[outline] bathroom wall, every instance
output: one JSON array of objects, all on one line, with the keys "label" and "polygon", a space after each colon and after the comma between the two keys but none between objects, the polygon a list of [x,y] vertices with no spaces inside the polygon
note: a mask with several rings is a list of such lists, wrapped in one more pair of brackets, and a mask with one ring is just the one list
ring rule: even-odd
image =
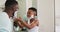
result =
[{"label": "bathroom wall", "polygon": [[56,20],[55,22],[55,26],[56,30],[55,28],[56,32],[60,32],[60,0],[55,0],[55,16]]},{"label": "bathroom wall", "polygon": [[38,28],[40,28],[39,31],[40,32],[54,32],[54,0],[37,0],[37,4],[38,8],[37,6],[38,12],[38,18],[40,23],[40,27]]},{"label": "bathroom wall", "polygon": [[21,17],[25,15],[26,13],[26,0],[17,0],[19,5],[18,16],[19,17]]},{"label": "bathroom wall", "polygon": [[0,12],[3,11],[5,2],[7,0],[0,0]]},{"label": "bathroom wall", "polygon": [[56,25],[59,26],[60,26],[60,0],[55,0],[55,11],[56,21]]}]

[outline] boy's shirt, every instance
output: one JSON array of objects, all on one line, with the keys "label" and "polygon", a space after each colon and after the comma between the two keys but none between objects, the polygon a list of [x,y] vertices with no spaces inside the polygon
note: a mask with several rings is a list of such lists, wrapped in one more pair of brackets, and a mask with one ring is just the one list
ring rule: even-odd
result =
[{"label": "boy's shirt", "polygon": [[[26,21],[29,25],[30,23],[30,18],[28,18],[25,14],[23,17],[23,21]],[[37,16],[34,17],[37,19]]]}]

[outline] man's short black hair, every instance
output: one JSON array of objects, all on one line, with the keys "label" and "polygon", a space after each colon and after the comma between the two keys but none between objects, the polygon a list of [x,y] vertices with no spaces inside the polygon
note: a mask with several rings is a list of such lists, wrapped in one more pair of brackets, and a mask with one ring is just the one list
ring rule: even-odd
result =
[{"label": "man's short black hair", "polygon": [[5,7],[10,7],[15,4],[17,4],[19,3],[15,0],[6,0],[5,5]]},{"label": "man's short black hair", "polygon": [[31,10],[35,12],[36,12],[36,17],[37,15],[37,9],[33,7],[31,7],[27,10]]}]

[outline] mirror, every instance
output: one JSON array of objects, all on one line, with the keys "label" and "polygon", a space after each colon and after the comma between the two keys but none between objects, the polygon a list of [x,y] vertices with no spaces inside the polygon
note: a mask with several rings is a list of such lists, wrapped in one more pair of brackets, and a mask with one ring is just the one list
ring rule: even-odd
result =
[{"label": "mirror", "polygon": [[[55,14],[54,14],[55,12],[54,12],[54,0],[25,0],[23,1],[23,0],[18,0],[21,1],[22,4],[20,4],[21,7],[20,7],[21,9],[19,10],[20,13],[18,13],[19,14],[19,16],[23,16],[24,14],[26,14],[27,11],[29,7],[34,7],[37,8],[38,11],[37,12],[38,12],[38,18],[40,23],[39,24],[41,26],[39,27],[40,29],[39,29],[39,32],[54,32],[54,16]],[[23,12],[23,13],[22,13]],[[22,15],[21,15],[22,14]]]},{"label": "mirror", "polygon": [[[38,30],[39,32],[54,32],[54,24],[56,24],[54,23],[55,20],[54,18],[56,18],[54,17],[55,16],[55,12],[54,9],[56,8],[54,6],[55,3],[54,3],[54,0],[17,0],[19,5],[19,9],[18,12],[16,14],[14,14],[18,18],[18,17],[22,17],[23,18],[24,15],[27,15],[27,12],[30,7],[33,7],[37,9],[37,18],[39,20],[39,30]],[[19,26],[15,28],[14,26],[16,32],[25,32],[24,28],[22,31],[20,27]],[[3,0],[0,0],[1,2],[0,6],[2,6],[2,5],[4,6],[4,4],[2,4]],[[36,29],[35,27],[34,29]],[[1,9],[0,9],[1,10]],[[25,28],[26,28],[26,27]],[[32,29],[33,30],[33,29]],[[23,30],[24,30],[24,31]],[[27,31],[26,31],[27,32]]]}]

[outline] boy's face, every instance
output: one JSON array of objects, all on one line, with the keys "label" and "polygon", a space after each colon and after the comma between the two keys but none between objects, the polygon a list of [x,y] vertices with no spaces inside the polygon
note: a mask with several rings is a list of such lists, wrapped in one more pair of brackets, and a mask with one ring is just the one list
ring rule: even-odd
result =
[{"label": "boy's face", "polygon": [[35,14],[34,13],[32,10],[28,10],[27,15],[29,17],[30,17]]}]

